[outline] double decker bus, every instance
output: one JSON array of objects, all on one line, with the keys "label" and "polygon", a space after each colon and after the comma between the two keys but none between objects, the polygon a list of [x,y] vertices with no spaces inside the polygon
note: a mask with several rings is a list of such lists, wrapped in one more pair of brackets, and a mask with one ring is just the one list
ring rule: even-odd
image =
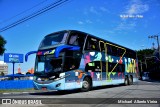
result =
[{"label": "double decker bus", "polygon": [[25,55],[25,60],[27,61],[29,54],[36,54],[34,77],[34,88],[40,90],[70,90],[79,88],[83,91],[89,91],[92,87],[108,85],[121,84],[130,85],[138,79],[138,61],[136,57],[136,52],[130,49],[111,42],[97,37],[90,34],[75,30],[65,30],[57,32],[48,35],[44,37],[37,51],[33,51],[29,52]]}]

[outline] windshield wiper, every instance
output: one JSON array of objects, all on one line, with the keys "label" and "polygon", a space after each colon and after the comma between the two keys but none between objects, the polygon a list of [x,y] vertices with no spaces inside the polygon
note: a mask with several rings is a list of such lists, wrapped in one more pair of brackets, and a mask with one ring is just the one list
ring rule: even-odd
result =
[{"label": "windshield wiper", "polygon": [[57,72],[58,72],[62,70],[62,68],[57,68],[52,71]]}]

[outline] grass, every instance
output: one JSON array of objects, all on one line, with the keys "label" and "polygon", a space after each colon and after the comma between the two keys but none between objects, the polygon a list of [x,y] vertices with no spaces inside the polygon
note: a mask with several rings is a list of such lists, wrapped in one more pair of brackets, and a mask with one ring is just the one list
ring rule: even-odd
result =
[{"label": "grass", "polygon": [[32,88],[28,89],[2,89],[4,90],[0,89],[0,93],[6,93],[19,92],[33,92],[37,91]]}]

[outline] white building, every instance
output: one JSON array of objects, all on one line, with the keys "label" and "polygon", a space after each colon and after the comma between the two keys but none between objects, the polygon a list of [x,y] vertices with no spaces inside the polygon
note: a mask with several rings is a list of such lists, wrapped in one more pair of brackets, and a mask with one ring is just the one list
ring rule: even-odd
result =
[{"label": "white building", "polygon": [[0,76],[3,71],[4,75],[7,75],[8,73],[8,66],[5,62],[4,64],[4,61],[0,61]]}]

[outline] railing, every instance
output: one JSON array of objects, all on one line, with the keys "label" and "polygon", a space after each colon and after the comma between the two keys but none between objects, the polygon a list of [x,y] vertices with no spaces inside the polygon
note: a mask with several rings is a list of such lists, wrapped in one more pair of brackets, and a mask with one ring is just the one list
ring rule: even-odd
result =
[{"label": "railing", "polygon": [[0,90],[13,89],[29,89],[33,88],[33,75],[32,74],[30,75],[31,74],[27,75],[22,75],[18,74],[17,76],[15,73],[14,77],[14,81],[12,77],[14,76],[12,75],[0,76]]}]

